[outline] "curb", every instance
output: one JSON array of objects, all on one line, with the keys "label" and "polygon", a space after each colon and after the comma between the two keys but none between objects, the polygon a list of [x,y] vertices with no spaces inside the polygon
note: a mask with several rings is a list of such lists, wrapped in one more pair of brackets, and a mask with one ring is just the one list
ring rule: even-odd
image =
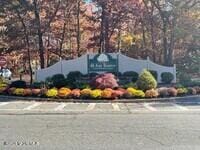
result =
[{"label": "curb", "polygon": [[196,99],[200,100],[200,95],[187,96],[181,97],[175,97],[161,98],[143,99],[126,99],[108,100],[96,100],[86,99],[88,100],[80,99],[61,99],[45,98],[31,97],[27,97],[9,96],[5,96],[1,95],[0,97],[0,101],[32,101],[49,102],[58,102],[75,103],[137,103],[154,102],[171,102],[185,100],[192,99]]}]

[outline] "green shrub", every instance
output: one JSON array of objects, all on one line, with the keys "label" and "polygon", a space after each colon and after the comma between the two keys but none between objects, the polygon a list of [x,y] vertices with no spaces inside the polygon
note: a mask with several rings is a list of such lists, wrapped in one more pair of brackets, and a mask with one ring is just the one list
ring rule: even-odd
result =
[{"label": "green shrub", "polygon": [[127,77],[131,77],[132,78],[132,82],[136,82],[138,80],[138,76],[139,76],[137,72],[131,71],[126,71],[128,72],[125,72],[124,71],[123,76]]},{"label": "green shrub", "polygon": [[77,87],[79,83],[76,82],[78,78],[79,79],[84,75],[79,71],[73,71],[71,72],[67,75],[67,79],[65,80],[66,82],[65,83],[71,88],[76,88]]},{"label": "green shrub", "polygon": [[87,78],[88,76],[88,74],[82,74],[82,78]]},{"label": "green shrub", "polygon": [[171,83],[174,79],[174,75],[171,73],[169,72],[165,72],[161,74],[161,78],[162,82],[167,84]]},{"label": "green shrub", "polygon": [[149,70],[149,71],[153,76],[157,81],[158,75],[157,71],[153,70]]},{"label": "green shrub", "polygon": [[179,83],[175,85],[174,88],[179,89],[177,88],[181,88],[185,87],[181,84]]},{"label": "green shrub", "polygon": [[200,86],[200,81],[188,81],[183,83],[182,81],[182,85],[186,87],[191,87]]},{"label": "green shrub", "polygon": [[45,86],[49,88],[53,88],[53,84],[52,79],[51,77],[47,77],[45,80]]},{"label": "green shrub", "polygon": [[152,89],[155,89],[157,86],[157,82],[150,72],[145,69],[140,75],[136,83],[138,88],[144,91]]},{"label": "green shrub", "polygon": [[35,82],[30,86],[35,89],[39,89],[43,87],[45,83],[43,82]]},{"label": "green shrub", "polygon": [[77,82],[73,85],[76,86],[72,88],[82,89],[86,89],[90,88],[90,85],[86,83]]},{"label": "green shrub", "polygon": [[189,74],[183,73],[181,71],[181,74],[180,72],[178,76],[180,84],[182,84],[182,85],[186,86],[192,82],[191,77]]},{"label": "green shrub", "polygon": [[120,72],[118,72],[117,75],[119,77],[123,76],[124,75]]},{"label": "green shrub", "polygon": [[88,77],[89,76],[91,78],[93,78],[97,76],[99,74],[97,73],[89,73]]},{"label": "green shrub", "polygon": [[137,89],[137,87],[136,83],[130,82],[130,83],[123,85],[123,89],[124,88],[126,89],[130,87],[133,88]]},{"label": "green shrub", "polygon": [[10,88],[14,88],[12,87],[17,88],[26,88],[27,87],[26,82],[21,80],[16,80],[18,81],[13,81],[10,86]]},{"label": "green shrub", "polygon": [[178,80],[179,78],[179,83],[185,87],[191,87],[200,86],[200,81],[198,80],[192,80],[192,76],[188,73],[183,72],[179,72],[177,76]]},{"label": "green shrub", "polygon": [[189,86],[195,87],[196,86],[200,86],[200,81],[192,81]]},{"label": "green shrub", "polygon": [[73,72],[69,72],[68,76],[67,74],[67,79],[73,81],[83,76],[83,74],[79,71],[71,71]]},{"label": "green shrub", "polygon": [[54,75],[51,79],[54,87],[59,88],[64,87],[66,85],[65,80],[65,78],[63,74],[58,74]]}]

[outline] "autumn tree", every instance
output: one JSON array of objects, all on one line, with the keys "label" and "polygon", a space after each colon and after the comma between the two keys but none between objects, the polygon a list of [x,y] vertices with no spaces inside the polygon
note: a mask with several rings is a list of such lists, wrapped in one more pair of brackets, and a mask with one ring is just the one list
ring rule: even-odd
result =
[{"label": "autumn tree", "polygon": [[[152,48],[156,47],[156,40],[156,36],[159,37],[159,34],[162,38],[162,42],[161,40],[162,46],[160,56],[164,57],[162,58],[164,59],[160,59],[165,65],[169,66],[173,64],[174,56],[174,50],[176,43],[176,29],[180,27],[177,26],[179,20],[182,19],[183,15],[185,11],[190,9],[198,4],[199,2],[195,0],[188,1],[186,0],[176,0],[172,1],[166,0],[161,1],[157,0],[143,0],[146,10],[148,13],[147,15],[149,19],[149,21],[146,18],[145,20],[147,23],[147,27],[148,25],[148,21],[149,23],[150,21],[151,29],[151,34]],[[156,20],[157,24],[154,23],[154,18],[158,19]],[[155,36],[155,32],[152,31],[156,29],[157,31]]]},{"label": "autumn tree", "polygon": [[113,46],[110,45],[110,41],[113,36],[116,32],[120,33],[122,28],[122,26],[126,26],[128,22],[129,22],[133,15],[138,15],[139,12],[140,14],[141,6],[139,1],[121,0],[116,1],[112,0],[94,0],[95,3],[97,8],[98,8],[97,11],[94,12],[96,17],[95,21],[99,21],[99,28],[100,32],[99,37],[99,41],[100,51],[103,52],[111,52],[114,50]]},{"label": "autumn tree", "polygon": [[[170,66],[174,63],[177,63],[180,69],[186,68],[181,64],[187,64],[187,72],[191,72],[191,66],[195,66],[199,64],[199,13],[199,0],[135,0],[93,0],[89,2],[82,0],[9,0],[10,1],[0,0],[1,7],[0,8],[0,48],[2,52],[15,52],[27,60],[22,62],[28,64],[31,73],[31,61],[39,59],[41,68],[51,65],[60,59],[69,59],[81,56],[87,52],[121,52],[131,57],[144,59],[148,56],[154,61],[158,63]],[[192,64],[190,60],[194,60]]]}]

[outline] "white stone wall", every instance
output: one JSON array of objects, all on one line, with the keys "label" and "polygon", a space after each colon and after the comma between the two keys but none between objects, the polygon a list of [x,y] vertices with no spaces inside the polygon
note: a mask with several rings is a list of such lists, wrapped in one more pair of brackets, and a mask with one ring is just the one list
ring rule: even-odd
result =
[{"label": "white stone wall", "polygon": [[67,60],[69,61],[63,60],[59,62],[54,65],[44,69],[38,70],[36,72],[36,80],[39,81],[46,81],[44,80],[48,77],[50,77],[56,74],[62,74],[66,75],[70,72],[73,71],[77,71],[77,70],[84,74],[87,74],[87,55],[85,55],[81,57],[73,60]]},{"label": "white stone wall", "polygon": [[143,69],[147,67],[147,61],[145,60],[137,60],[126,56],[121,54],[119,54],[119,71],[122,73],[129,71],[134,71],[138,73],[140,73]]},{"label": "white stone wall", "polygon": [[[123,73],[127,71],[134,71],[140,74],[144,68],[145,69],[153,70],[157,71],[158,75],[158,82],[161,83],[161,74],[164,72],[169,72],[173,74],[175,78],[173,82],[175,83],[176,81],[176,68],[175,64],[174,67],[169,67],[163,66],[156,64],[148,59],[146,60],[137,60],[126,56],[121,54],[113,53],[111,55],[116,58],[117,58],[118,55],[119,61],[118,59],[119,65],[119,72]],[[36,73],[36,80],[39,81],[43,81],[47,78],[59,73],[66,75],[70,72],[73,71],[79,71],[84,74],[86,74],[88,73],[87,55],[83,55],[82,57],[72,60],[67,60],[69,61],[63,60],[50,67],[40,70],[39,69]],[[90,58],[94,57],[95,54],[88,54]]]},{"label": "white stone wall", "polygon": [[83,55],[83,56],[73,60],[63,61],[62,62],[62,69],[63,67],[62,72],[65,76],[66,75],[70,72],[73,71],[79,71],[84,74],[87,74],[88,71],[87,66],[87,55]]}]

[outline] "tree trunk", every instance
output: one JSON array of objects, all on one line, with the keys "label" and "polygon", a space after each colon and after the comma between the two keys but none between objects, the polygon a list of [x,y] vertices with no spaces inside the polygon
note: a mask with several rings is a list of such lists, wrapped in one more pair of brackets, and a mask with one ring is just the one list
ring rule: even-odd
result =
[{"label": "tree trunk", "polygon": [[45,68],[45,64],[44,51],[43,38],[43,34],[41,30],[41,28],[40,15],[38,11],[37,0],[33,0],[34,8],[35,21],[37,26],[37,30],[39,45],[38,43],[39,49],[40,63],[41,69]]},{"label": "tree trunk", "polygon": [[17,10],[17,12],[18,16],[21,22],[24,29],[25,40],[27,47],[28,61],[29,68],[30,74],[30,84],[34,83],[33,82],[33,72],[31,62],[30,46],[30,42],[28,33],[27,32],[27,28],[22,17],[21,16]]},{"label": "tree trunk", "polygon": [[146,38],[145,29],[144,20],[142,20],[141,24],[142,22],[142,28],[143,42],[143,49],[147,48],[146,47]]},{"label": "tree trunk", "polygon": [[100,46],[99,53],[100,53],[104,52],[105,48],[105,31],[104,33],[105,25],[105,12],[106,6],[104,2],[101,7],[102,7],[101,20],[101,24],[100,39]]},{"label": "tree trunk", "polygon": [[118,40],[117,49],[119,53],[121,50],[121,29],[118,29]]},{"label": "tree trunk", "polygon": [[[72,58],[74,57],[72,43],[72,34],[73,33],[69,32],[69,43],[71,55],[71,59]],[[69,30],[70,32],[70,28],[69,26]]]},{"label": "tree trunk", "polygon": [[109,34],[109,22],[108,17],[106,14],[105,21],[105,30],[104,28],[105,35],[104,33],[105,37],[104,35],[105,47],[104,52],[110,52],[110,48],[109,41],[110,43]]},{"label": "tree trunk", "polygon": [[80,53],[80,2],[82,1],[78,0],[77,7],[77,53],[79,58],[81,54]]},{"label": "tree trunk", "polygon": [[110,45],[109,30],[109,14],[111,13],[109,9],[108,11],[108,6],[106,6],[105,13],[105,18],[104,22],[105,20],[104,25],[104,35],[105,47],[104,52],[110,52]]},{"label": "tree trunk", "polygon": [[153,21],[151,18],[151,23],[149,24],[151,24],[150,28],[151,36],[151,46],[154,54],[153,55],[154,62],[156,62],[156,46],[155,39],[154,26]]},{"label": "tree trunk", "polygon": [[174,42],[175,33],[174,29],[175,25],[175,17],[172,21],[171,33],[170,40],[169,52],[168,57],[170,67],[172,64],[173,66],[173,60],[174,48],[174,44],[175,40]]},{"label": "tree trunk", "polygon": [[65,38],[66,26],[67,24],[65,20],[63,27],[63,29],[61,39],[59,50],[59,57],[62,58],[62,51],[63,45]]},{"label": "tree trunk", "polygon": [[48,35],[47,47],[45,51],[46,63],[47,68],[48,67],[50,63],[49,55],[50,47],[50,35],[48,33]]},{"label": "tree trunk", "polygon": [[33,81],[33,72],[31,64],[31,60],[30,47],[29,37],[30,36],[26,35],[27,47],[28,56],[28,60],[30,75],[30,82],[32,85]]},{"label": "tree trunk", "polygon": [[165,18],[161,19],[163,20],[163,30],[162,28],[163,32],[163,48],[164,54],[163,52],[164,56],[163,55],[164,58],[164,65],[168,66],[169,65],[168,54],[168,49],[167,34],[167,23]]},{"label": "tree trunk", "polygon": [[111,12],[110,8],[109,10],[108,8],[108,4],[105,5],[104,14],[104,52],[110,52],[110,44],[109,29],[109,15]]}]

